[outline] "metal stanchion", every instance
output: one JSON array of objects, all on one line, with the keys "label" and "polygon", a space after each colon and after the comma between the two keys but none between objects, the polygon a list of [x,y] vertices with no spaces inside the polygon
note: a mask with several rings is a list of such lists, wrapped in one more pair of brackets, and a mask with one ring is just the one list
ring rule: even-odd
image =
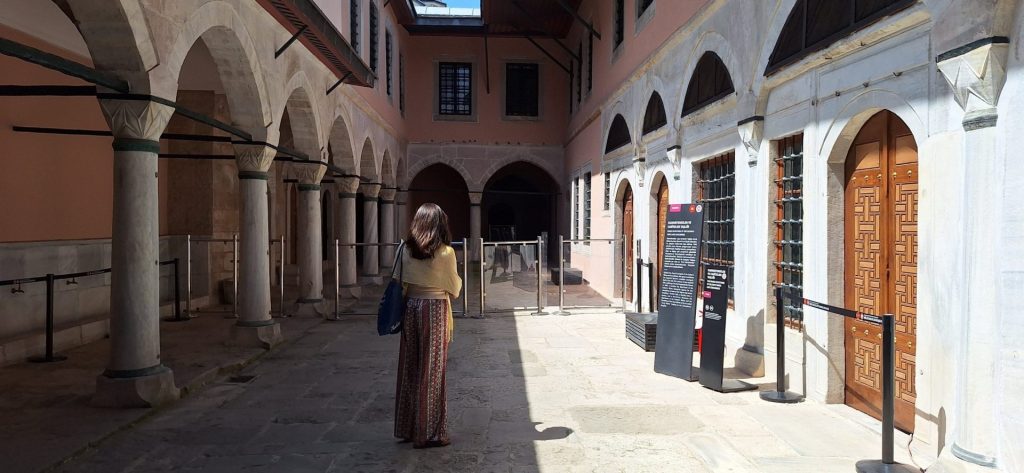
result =
[{"label": "metal stanchion", "polygon": [[776,310],[777,366],[777,386],[775,391],[764,391],[760,393],[761,399],[771,402],[782,403],[795,403],[801,401],[804,396],[798,394],[786,391],[785,384],[785,357],[784,308],[784,292],[782,287],[775,287]]},{"label": "metal stanchion", "polygon": [[174,301],[174,305],[175,319],[180,320],[187,320],[182,317],[180,305],[179,278],[179,258],[175,258],[173,259]]},{"label": "metal stanchion", "polygon": [[655,268],[653,263],[649,258],[647,264],[648,272],[648,299],[649,307],[648,305],[649,312],[656,312],[657,306],[655,295],[655,289],[654,284],[655,282],[654,273]]},{"label": "metal stanchion", "polygon": [[621,240],[621,276],[621,287],[620,294],[623,312],[627,311],[627,297],[626,299],[628,282],[627,273],[630,262],[626,259],[626,249],[629,243],[624,236]]},{"label": "metal stanchion", "polygon": [[186,238],[186,315],[190,320],[193,316],[192,303],[192,262],[191,239],[191,235],[187,233]]},{"label": "metal stanchion", "polygon": [[62,361],[68,359],[64,356],[54,354],[54,287],[55,275],[51,273],[46,275],[46,318],[45,322],[46,326],[45,337],[45,355],[42,357],[34,357],[30,358],[30,362],[43,363]]},{"label": "metal stanchion", "polygon": [[340,244],[338,239],[334,239],[334,286],[335,290],[334,299],[334,305],[333,320],[340,320],[339,315],[340,284]]},{"label": "metal stanchion", "polygon": [[537,241],[537,249],[536,258],[534,262],[535,266],[535,270],[537,277],[537,310],[530,315],[546,315],[544,304],[542,299],[543,287],[541,265],[541,253],[542,237],[538,236]]},{"label": "metal stanchion", "polygon": [[285,307],[285,250],[285,246],[286,240],[284,235],[281,235],[280,239],[279,258],[279,317],[283,318],[288,317]]},{"label": "metal stanchion", "polygon": [[570,314],[564,310],[564,272],[565,268],[564,247],[564,236],[559,234],[559,242],[558,257],[559,261],[558,304],[558,310],[552,314],[554,315],[567,316]]},{"label": "metal stanchion", "polygon": [[463,256],[463,275],[464,279],[463,298],[463,316],[469,316],[468,309],[468,302],[469,294],[468,290],[469,282],[469,276],[468,272],[469,268],[469,261],[468,238],[462,238]]},{"label": "metal stanchion", "polygon": [[479,248],[480,252],[479,255],[480,259],[479,263],[480,285],[480,306],[479,317],[482,318],[486,310],[485,307],[486,293],[485,270],[484,266],[485,262],[485,251],[483,238],[481,237],[479,241]]},{"label": "metal stanchion", "polygon": [[238,266],[239,262],[238,257],[238,234],[232,234],[231,244],[232,242],[232,250],[233,292],[232,313],[224,318],[238,318],[238,275],[239,277]]}]

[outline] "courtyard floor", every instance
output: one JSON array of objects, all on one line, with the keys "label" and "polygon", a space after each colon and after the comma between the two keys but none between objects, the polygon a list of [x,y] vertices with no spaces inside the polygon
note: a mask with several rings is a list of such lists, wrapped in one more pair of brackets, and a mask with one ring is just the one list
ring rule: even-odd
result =
[{"label": "courtyard floor", "polygon": [[[880,456],[880,423],[844,406],[805,402],[789,406],[761,402],[756,392],[720,394],[691,383],[652,372],[653,357],[625,339],[622,314],[606,313],[535,317],[491,316],[481,319],[457,319],[448,372],[448,409],[452,446],[418,451],[392,438],[392,420],[398,337],[377,337],[372,316],[348,316],[344,321],[318,324],[240,371],[251,380],[223,377],[176,404],[155,412],[71,458],[54,470],[71,472],[232,471],[312,472],[757,472],[800,472],[853,471],[855,462]],[[897,460],[908,464],[907,436],[897,432]]]}]

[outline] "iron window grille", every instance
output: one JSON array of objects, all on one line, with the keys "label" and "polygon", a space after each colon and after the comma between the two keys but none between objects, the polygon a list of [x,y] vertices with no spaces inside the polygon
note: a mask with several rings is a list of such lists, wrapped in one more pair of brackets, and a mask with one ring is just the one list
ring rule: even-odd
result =
[{"label": "iron window grille", "polygon": [[398,66],[399,70],[398,72],[399,80],[399,107],[400,111],[404,114],[405,110],[405,87],[404,72],[405,66],[404,59],[404,55],[399,54]]},{"label": "iron window grille", "polygon": [[569,92],[568,97],[569,111],[570,117],[575,109],[573,99],[574,87],[576,71],[575,66],[575,61],[571,60],[570,59],[569,64],[570,71],[569,72]]},{"label": "iron window grille", "polygon": [[647,10],[653,2],[655,0],[637,0],[637,18],[641,17]]},{"label": "iron window grille", "polygon": [[624,0],[615,0],[614,32],[613,41],[613,48],[616,48],[621,45],[624,39]]},{"label": "iron window grille", "polygon": [[393,51],[392,38],[390,31],[385,33],[385,55],[386,77],[386,92],[388,96],[392,96],[392,55]]},{"label": "iron window grille", "polygon": [[593,58],[594,42],[594,38],[593,34],[588,35],[587,60],[587,88],[588,92],[592,91],[593,87]]},{"label": "iron window grille", "polygon": [[370,48],[370,67],[372,71],[376,73],[377,69],[378,61],[378,12],[376,4],[371,1],[369,13],[369,30],[370,40],[369,44]]},{"label": "iron window grille", "polygon": [[[734,298],[735,287],[734,268],[735,264],[734,251],[735,180],[735,157],[733,151],[696,164],[697,182],[697,201],[704,206],[704,223],[701,261],[702,265],[719,265],[727,268],[728,293],[730,303]],[[703,275],[705,269],[701,268],[699,273]]]},{"label": "iron window grille", "polygon": [[[582,64],[580,61],[579,67],[580,73],[576,77],[576,101],[578,105],[582,100],[582,79],[583,75]],[[578,47],[577,57],[581,58],[582,62],[583,53],[583,44],[580,40]]]},{"label": "iron window grille", "polygon": [[606,172],[604,174],[604,194],[603,209],[606,211],[610,210],[611,196],[611,177],[610,173]]},{"label": "iron window grille", "polygon": [[449,63],[445,62],[439,64],[439,115],[463,115],[467,116],[472,114],[472,94],[471,90],[472,80],[472,65],[468,63]]},{"label": "iron window grille", "polygon": [[786,324],[798,326],[802,321],[803,316],[802,305],[798,300],[802,299],[802,182],[803,134],[785,138],[777,142],[778,156],[775,160],[775,242],[775,285],[784,288],[796,298],[786,298],[782,310]]},{"label": "iron window grille", "polygon": [[684,101],[682,116],[688,115],[710,104],[726,97],[734,92],[734,87],[726,67],[718,55],[709,51],[700,58],[688,86]]},{"label": "iron window grille", "polygon": [[580,207],[579,203],[580,177],[575,177],[572,186],[573,210],[573,239],[579,239],[580,231]]},{"label": "iron window grille", "polygon": [[539,116],[539,66],[534,63],[506,63],[506,93],[505,114],[509,116],[534,117]]},{"label": "iron window grille", "polygon": [[359,0],[350,0],[350,42],[353,49],[358,53],[360,45],[360,26],[359,22],[360,18],[359,7]]},{"label": "iron window grille", "polygon": [[[592,179],[592,174],[588,172],[583,175],[584,200],[583,203],[583,239],[585,240],[589,240],[591,236],[591,219]],[[584,243],[589,245],[588,241]]]}]

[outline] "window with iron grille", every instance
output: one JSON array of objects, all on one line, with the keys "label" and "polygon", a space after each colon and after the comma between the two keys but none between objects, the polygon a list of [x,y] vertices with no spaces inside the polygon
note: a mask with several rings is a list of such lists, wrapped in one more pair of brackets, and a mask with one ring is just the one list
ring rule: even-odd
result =
[{"label": "window with iron grille", "polygon": [[386,77],[386,92],[388,96],[392,95],[392,38],[390,31],[387,31],[385,35],[385,55]]},{"label": "window with iron grille", "polygon": [[580,200],[579,196],[580,184],[580,178],[576,177],[573,181],[572,188],[573,212],[573,224],[572,239],[578,239],[580,234]]},{"label": "window with iron grille", "polygon": [[377,72],[378,58],[378,13],[376,4],[371,1],[369,13],[369,27],[370,67],[373,72]]},{"label": "window with iron grille", "polygon": [[654,0],[637,0],[637,16],[638,18],[643,15],[644,12],[650,7]]},{"label": "window with iron grille", "polygon": [[[582,81],[583,73],[582,62],[579,62],[579,68],[580,72],[576,78],[576,100],[578,105],[582,100]],[[578,45],[578,49],[577,56],[582,59],[583,55],[582,42],[581,40]]]},{"label": "window with iron grille", "polygon": [[584,189],[583,202],[584,207],[583,212],[583,240],[589,240],[591,235],[591,218],[592,178],[592,174],[588,172],[583,175],[583,185]]},{"label": "window with iron grille", "polygon": [[360,17],[359,10],[359,0],[350,0],[350,43],[352,47],[357,53],[358,56],[360,42],[360,26],[359,21]]},{"label": "window with iron grille", "polygon": [[603,209],[606,211],[610,210],[611,194],[611,177],[610,173],[606,172],[604,174],[604,194]]},{"label": "window with iron grille", "polygon": [[506,63],[506,83],[505,92],[506,96],[505,113],[508,116],[535,117],[539,116],[539,69],[536,63]]},{"label": "window with iron grille", "polygon": [[398,64],[399,72],[398,71],[399,79],[399,107],[400,111],[404,114],[405,108],[405,98],[404,61],[404,56],[401,54],[399,54],[399,60]]},{"label": "window with iron grille", "polygon": [[587,89],[589,93],[593,87],[593,61],[594,39],[594,35],[591,33],[588,37],[587,60]]},{"label": "window with iron grille", "polygon": [[[704,219],[703,240],[701,260],[702,265],[715,265],[727,267],[728,294],[730,302],[734,297],[734,226],[735,204],[735,160],[734,153],[730,152],[696,164],[697,190],[697,201],[704,206]],[[703,275],[704,269],[700,268],[700,274]]]},{"label": "window with iron grille", "polygon": [[802,181],[803,134],[785,138],[777,142],[778,156],[775,160],[775,242],[775,284],[786,289],[795,299],[785,299],[783,313],[786,323],[797,324],[802,322],[802,304],[796,301],[802,299]]},{"label": "window with iron grille", "polygon": [[616,48],[621,45],[624,39],[624,0],[615,0],[614,32],[613,43],[613,48]]},{"label": "window with iron grille", "polygon": [[569,92],[568,97],[569,113],[571,116],[575,109],[573,99],[573,89],[575,81],[575,62],[571,60],[569,62],[570,69],[569,74]]},{"label": "window with iron grille", "polygon": [[468,63],[439,63],[439,115],[472,115],[472,95],[471,91],[472,79],[472,65]]}]

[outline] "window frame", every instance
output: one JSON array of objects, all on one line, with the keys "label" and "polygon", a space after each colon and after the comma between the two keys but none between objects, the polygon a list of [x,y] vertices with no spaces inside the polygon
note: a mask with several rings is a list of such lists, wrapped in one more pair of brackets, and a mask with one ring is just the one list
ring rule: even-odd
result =
[{"label": "window frame", "polygon": [[357,55],[361,56],[360,29],[361,29],[360,18],[360,0],[350,0],[349,10],[350,18],[349,24],[350,32],[349,42],[351,47],[356,51]]},{"label": "window frame", "polygon": [[393,48],[393,39],[391,31],[385,28],[385,63],[386,85],[386,94],[390,99],[393,95],[393,66],[392,62]]},{"label": "window frame", "polygon": [[[538,62],[526,60],[509,60],[504,62],[504,72],[502,110],[502,119],[515,121],[522,120],[528,121],[541,119],[543,111],[542,88],[541,80],[543,69],[542,65]],[[535,115],[517,114],[509,114],[509,72],[510,66],[514,67],[525,66],[530,66],[535,70],[537,83],[537,87],[535,99],[536,103],[535,107],[536,111]]]},{"label": "window frame", "polygon": [[604,177],[604,190],[603,211],[611,211],[611,173],[607,171],[603,173]]},{"label": "window frame", "polygon": [[[778,139],[773,142],[774,150],[772,181],[774,188],[772,203],[774,211],[772,215],[773,239],[772,265],[774,269],[772,287],[783,287],[798,298],[802,298],[803,268],[802,263],[804,235],[803,228],[803,200],[802,196],[803,178],[804,134],[800,133]],[[798,328],[803,325],[803,314],[802,305],[790,303],[782,307],[783,321],[787,326]],[[797,239],[787,239],[787,230],[786,225],[790,225],[788,236],[792,237],[795,232],[799,235]],[[798,219],[791,219],[794,215],[798,210],[800,214]],[[795,278],[799,279],[798,284],[792,284]]]},{"label": "window frame", "polygon": [[625,39],[625,0],[614,0],[613,9],[613,28],[612,41],[613,61],[616,56],[613,52],[617,52],[624,43]]},{"label": "window frame", "polygon": [[641,6],[642,0],[635,0],[635,6],[636,10],[634,26],[634,37],[638,36],[652,20],[655,16],[656,6],[657,0],[651,0],[647,7],[641,10]]},{"label": "window frame", "polygon": [[583,173],[583,237],[585,245],[589,245],[591,236],[592,214],[592,171],[588,170]]},{"label": "window frame", "polygon": [[379,54],[379,43],[378,43],[380,16],[376,2],[371,0],[369,4],[369,59],[371,71],[376,74],[378,70]]},{"label": "window frame", "polygon": [[[434,62],[434,96],[433,119],[436,121],[476,121],[478,111],[476,106],[477,102],[477,88],[475,75],[476,63],[474,59],[456,58],[446,58],[443,60],[437,58]],[[441,80],[441,73],[444,65],[468,65],[469,69],[469,114],[462,114],[442,113]]]},{"label": "window frame", "polygon": [[[711,264],[727,267],[728,297],[730,308],[735,304],[735,265],[736,261],[735,246],[736,184],[736,164],[735,151],[731,150],[694,163],[693,167],[694,177],[694,201],[702,205],[704,209],[704,219],[699,272],[700,288],[703,288],[703,276],[706,265]],[[712,247],[717,247],[716,256],[712,257]],[[723,236],[727,238],[718,239]]]},{"label": "window frame", "polygon": [[587,62],[587,95],[589,96],[593,89],[593,64],[594,36],[592,33],[588,33]]}]

